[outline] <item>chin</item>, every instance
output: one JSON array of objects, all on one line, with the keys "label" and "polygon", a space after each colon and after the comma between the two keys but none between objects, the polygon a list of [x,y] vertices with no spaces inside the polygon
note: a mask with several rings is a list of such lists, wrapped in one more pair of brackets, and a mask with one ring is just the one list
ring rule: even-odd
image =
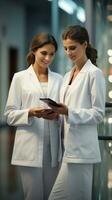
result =
[{"label": "chin", "polygon": [[73,58],[73,57],[69,59],[73,62],[74,62],[77,60]]},{"label": "chin", "polygon": [[45,64],[41,65],[42,68],[47,69],[49,66]]},{"label": "chin", "polygon": [[75,60],[75,57],[73,56],[69,56],[70,61],[71,60]]}]

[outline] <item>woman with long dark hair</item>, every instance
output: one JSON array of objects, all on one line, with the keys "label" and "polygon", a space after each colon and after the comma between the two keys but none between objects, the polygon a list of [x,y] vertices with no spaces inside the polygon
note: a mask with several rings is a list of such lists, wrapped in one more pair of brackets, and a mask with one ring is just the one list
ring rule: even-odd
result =
[{"label": "woman with long dark hair", "polygon": [[33,38],[27,58],[28,65],[29,67],[25,70],[15,73],[10,87],[8,98],[5,110],[5,114],[6,118],[8,124],[12,126],[16,126],[17,128],[14,145],[12,159],[11,163],[17,166],[19,170],[21,177],[23,187],[24,195],[24,200],[47,200],[53,185],[58,172],[59,166],[61,159],[61,152],[60,129],[60,120],[57,113],[54,112],[41,101],[39,97],[48,97],[54,99],[55,101],[59,101],[59,91],[62,80],[62,76],[57,73],[51,71],[49,67],[53,60],[57,49],[57,43],[55,39],[51,34],[47,33],[39,33]]},{"label": "woman with long dark hair", "polygon": [[64,116],[64,146],[65,150],[64,154],[61,168],[49,198],[49,200],[91,200],[92,198],[93,167],[94,163],[100,162],[101,159],[98,140],[97,125],[103,120],[105,108],[105,82],[104,77],[102,72],[96,65],[97,54],[97,50],[92,47],[89,40],[89,36],[87,30],[83,27],[79,25],[73,25],[75,26],[70,26],[65,29],[62,35],[63,44],[65,52],[68,58],[72,61],[73,65],[72,69],[64,76],[64,78],[60,93],[60,101],[62,104],[58,107],[50,105],[53,110],[54,111]]}]

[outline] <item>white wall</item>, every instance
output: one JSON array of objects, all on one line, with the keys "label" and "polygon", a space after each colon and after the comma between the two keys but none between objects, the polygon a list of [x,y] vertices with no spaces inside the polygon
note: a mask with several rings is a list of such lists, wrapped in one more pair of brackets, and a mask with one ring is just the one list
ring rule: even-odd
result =
[{"label": "white wall", "polygon": [[[8,60],[8,51],[10,47],[12,47],[18,49],[18,56],[17,71],[23,68],[24,68],[24,62],[25,54],[24,56],[25,42],[25,10],[23,6],[19,4],[18,6],[17,2],[15,5],[13,1],[1,0],[0,1],[0,122],[4,120],[3,115],[6,102],[8,94],[9,82],[8,77],[9,71],[8,70],[9,65]],[[0,130],[1,131],[0,135],[1,141],[0,149],[1,153],[1,165],[0,172],[2,173],[1,186],[4,188],[8,188],[7,187],[8,181],[8,176],[7,174],[9,169],[8,160],[9,144],[8,134],[7,130],[3,129],[5,130]],[[5,189],[5,193],[8,192],[7,189]]]},{"label": "white wall", "polygon": [[16,4],[10,2],[6,0],[1,0],[0,3],[0,119],[2,119],[2,115],[4,110],[4,108],[6,101],[8,91],[8,48],[10,47],[14,47],[18,49],[18,68],[17,70],[24,68],[24,62],[25,54],[24,56],[25,42],[25,11],[23,6],[19,4],[16,3]]}]

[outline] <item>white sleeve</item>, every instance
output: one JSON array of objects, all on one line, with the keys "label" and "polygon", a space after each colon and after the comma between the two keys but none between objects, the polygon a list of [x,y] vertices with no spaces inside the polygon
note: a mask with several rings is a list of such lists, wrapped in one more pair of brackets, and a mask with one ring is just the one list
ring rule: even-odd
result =
[{"label": "white sleeve", "polygon": [[9,91],[8,97],[5,109],[4,115],[6,118],[6,120],[9,125],[16,126],[31,125],[32,123],[32,118],[28,118],[28,110],[30,109],[21,109],[22,99],[22,98],[21,81],[20,81],[16,75],[17,74],[15,74],[12,80],[11,85]]},{"label": "white sleeve", "polygon": [[77,109],[68,108],[68,117],[66,117],[67,122],[71,124],[96,124],[100,123],[103,119],[105,111],[105,93],[106,95],[105,88],[105,80],[101,70],[97,70],[91,74],[89,86],[91,98],[91,108],[89,109],[85,108],[81,108]]}]

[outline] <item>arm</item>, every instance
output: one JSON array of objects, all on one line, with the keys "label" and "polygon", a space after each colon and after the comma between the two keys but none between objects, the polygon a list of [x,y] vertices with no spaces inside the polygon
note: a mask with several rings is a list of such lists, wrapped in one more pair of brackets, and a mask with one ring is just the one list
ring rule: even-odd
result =
[{"label": "arm", "polygon": [[[39,118],[42,117],[46,119],[56,119],[57,117],[57,113],[51,113],[51,111],[49,109],[47,110],[41,107],[38,107],[30,108],[32,106],[29,106],[29,108],[25,108],[22,105],[22,93],[21,78],[19,78],[17,74],[15,74],[12,80],[11,85],[9,91],[8,97],[5,109],[4,115],[8,124],[14,126],[18,126],[29,125],[29,127],[32,123],[34,118],[35,117]],[[25,102],[25,99],[24,100]]]},{"label": "arm", "polygon": [[15,74],[12,80],[11,85],[10,87],[7,101],[4,114],[6,118],[8,124],[14,126],[30,125],[32,123],[32,119],[28,117],[28,115],[29,109],[21,109],[22,101],[22,97],[21,82],[17,76],[16,74]]},{"label": "arm", "polygon": [[96,70],[98,71],[95,71],[91,74],[89,86],[91,98],[91,103],[92,105],[90,109],[83,108],[72,110],[73,109],[69,109],[68,114],[68,119],[67,117],[68,123],[79,124],[96,124],[100,123],[103,119],[105,111],[105,81],[102,72],[100,70]]}]

